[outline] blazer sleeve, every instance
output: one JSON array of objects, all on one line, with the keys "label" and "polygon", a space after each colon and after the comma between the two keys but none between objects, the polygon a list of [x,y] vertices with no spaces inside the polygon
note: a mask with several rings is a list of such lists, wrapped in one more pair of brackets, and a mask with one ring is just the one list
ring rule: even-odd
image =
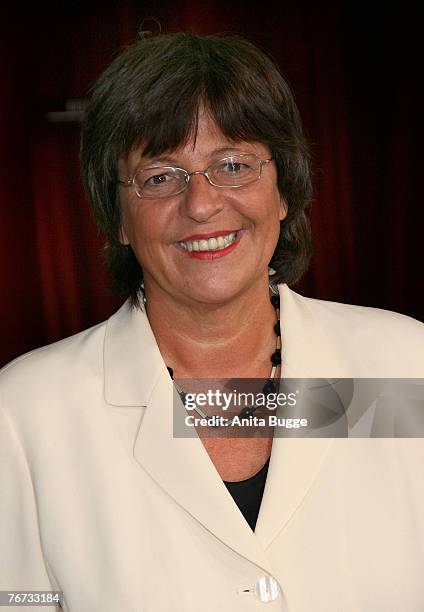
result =
[{"label": "blazer sleeve", "polygon": [[[29,468],[22,447],[9,419],[0,404],[0,591],[48,591],[55,590],[50,580],[41,545],[36,499]],[[39,612],[42,608],[33,606],[16,606],[1,606],[1,610]],[[58,608],[51,606],[45,609],[53,611]]]}]

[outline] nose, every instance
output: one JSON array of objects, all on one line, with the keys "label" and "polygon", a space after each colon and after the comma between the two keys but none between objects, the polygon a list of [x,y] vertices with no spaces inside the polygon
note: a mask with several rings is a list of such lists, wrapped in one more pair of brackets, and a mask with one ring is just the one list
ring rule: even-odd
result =
[{"label": "nose", "polygon": [[204,223],[212,219],[223,209],[225,201],[222,190],[211,185],[204,173],[205,172],[197,171],[190,174],[190,179],[187,187],[183,193],[182,204],[184,215],[200,223]]}]

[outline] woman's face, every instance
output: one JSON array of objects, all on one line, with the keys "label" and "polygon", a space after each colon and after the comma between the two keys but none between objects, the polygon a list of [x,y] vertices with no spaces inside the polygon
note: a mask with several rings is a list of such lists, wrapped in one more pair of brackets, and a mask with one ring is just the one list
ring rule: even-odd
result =
[{"label": "woman's face", "polygon": [[[235,189],[213,187],[203,175],[192,176],[188,187],[180,194],[163,199],[140,199],[132,188],[120,188],[122,216],[121,241],[125,244],[130,244],[143,270],[145,290],[148,298],[165,294],[185,304],[204,303],[224,303],[259,284],[263,286],[264,278],[268,276],[268,264],[274,252],[279,235],[280,221],[286,216],[286,207],[277,187],[277,175],[274,162],[263,165],[261,178],[257,182]],[[126,160],[121,160],[119,166],[120,178],[132,177],[136,169],[150,165],[177,166],[190,172],[206,169],[215,161],[236,153],[254,153],[264,160],[271,156],[268,147],[256,142],[233,142],[223,135],[207,114],[199,115],[197,138],[179,149],[154,157],[143,157],[141,148],[130,153]],[[238,232],[233,245],[207,253],[190,251],[181,244],[194,248],[193,241],[207,240],[220,234],[228,235]]]}]

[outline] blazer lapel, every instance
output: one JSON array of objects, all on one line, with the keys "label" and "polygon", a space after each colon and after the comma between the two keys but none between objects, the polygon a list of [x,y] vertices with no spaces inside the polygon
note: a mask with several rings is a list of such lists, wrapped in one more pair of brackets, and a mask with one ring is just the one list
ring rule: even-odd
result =
[{"label": "blazer lapel", "polygon": [[[141,423],[134,449],[134,456],[139,463],[170,496],[216,537],[236,552],[271,573],[271,568],[262,548],[228,492],[199,438],[178,438],[173,436],[173,384],[165,369],[156,385]],[[177,396],[174,409],[177,418],[185,418],[185,409]]]}]

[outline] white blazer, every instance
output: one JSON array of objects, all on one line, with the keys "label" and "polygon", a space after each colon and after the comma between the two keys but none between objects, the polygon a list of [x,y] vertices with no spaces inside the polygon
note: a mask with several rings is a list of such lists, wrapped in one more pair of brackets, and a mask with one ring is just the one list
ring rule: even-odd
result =
[{"label": "white blazer", "polygon": [[[199,438],[177,439],[172,436],[173,387],[146,316],[125,304],[107,321],[77,335],[29,353],[9,364],[0,375],[0,590],[63,590],[67,612],[242,612],[268,610],[295,612],[416,612],[424,610],[423,570],[424,566],[424,440],[418,439],[275,439],[263,499],[255,532],[251,531],[220,478]],[[308,299],[280,285],[284,377],[424,377],[424,324],[391,312]],[[273,601],[265,604],[255,590],[258,580],[271,575],[282,589]],[[41,610],[34,607],[8,607],[4,610]]]}]

